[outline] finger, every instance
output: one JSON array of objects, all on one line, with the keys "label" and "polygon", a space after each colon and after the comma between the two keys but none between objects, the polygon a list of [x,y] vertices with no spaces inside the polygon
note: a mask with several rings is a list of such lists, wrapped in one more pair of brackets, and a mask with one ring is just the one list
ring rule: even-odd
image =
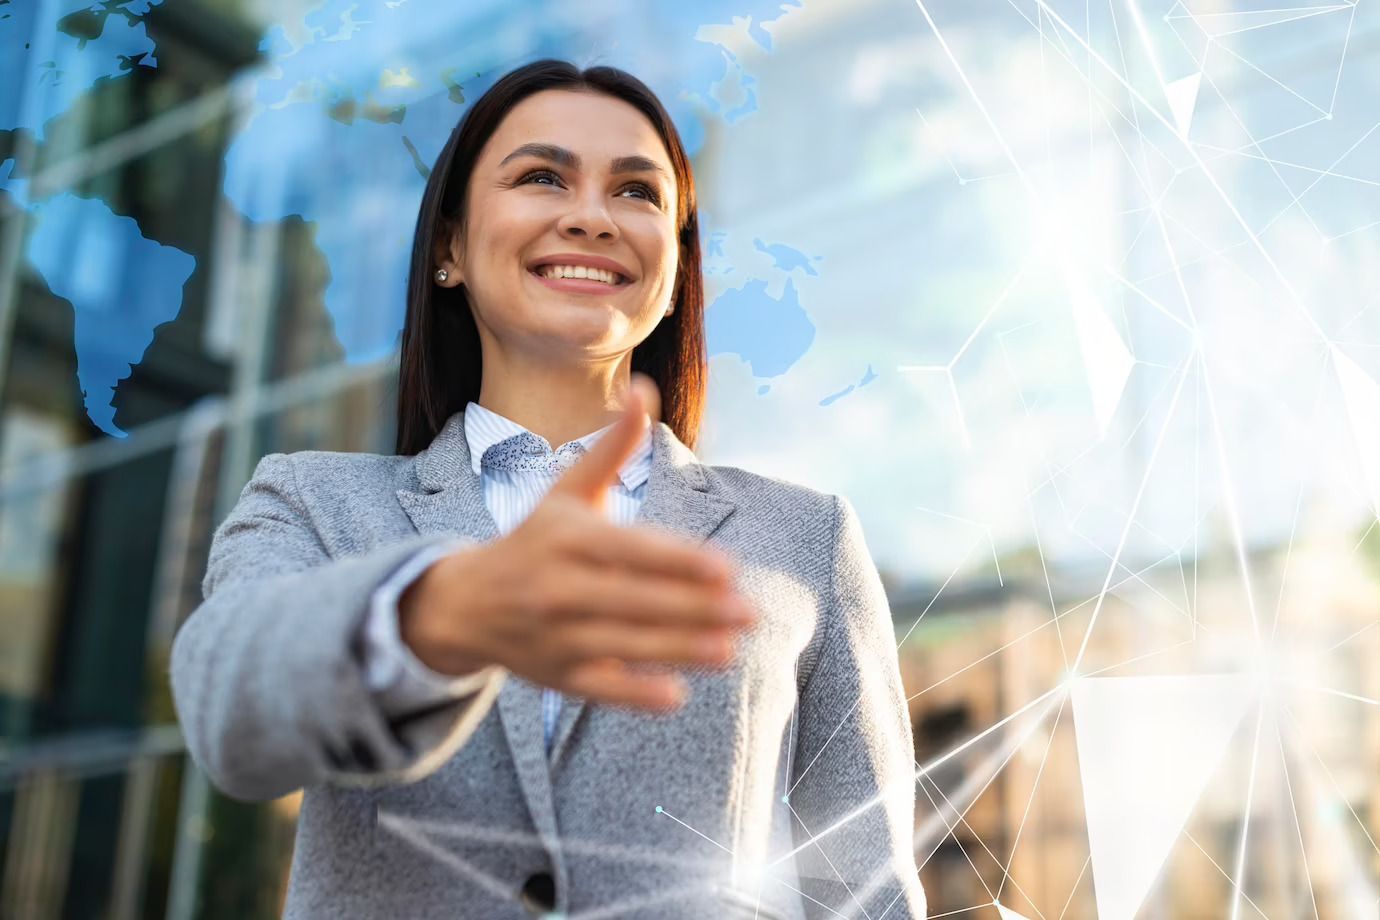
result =
[{"label": "finger", "polygon": [[735,656],[735,638],[729,628],[694,629],[641,625],[633,626],[627,623],[603,619],[572,624],[560,632],[561,654],[573,662],[611,657],[626,662],[680,666],[723,668],[731,664]]},{"label": "finger", "polygon": [[731,559],[722,551],[644,526],[621,526],[601,518],[585,525],[586,531],[573,548],[576,557],[605,566],[630,569],[639,573],[653,574],[700,583],[712,588],[726,588],[731,580],[733,567]]},{"label": "finger", "polygon": [[605,658],[588,662],[574,669],[563,683],[567,692],[600,703],[661,712],[671,711],[683,704],[688,695],[688,690],[683,679],[673,674],[638,673],[616,659]]},{"label": "finger", "polygon": [[550,492],[575,496],[592,505],[602,507],[608,488],[613,485],[619,470],[640,443],[651,422],[645,403],[649,378],[639,375],[643,381],[629,387],[625,403],[620,417],[599,439],[583,458],[562,476],[551,488]]},{"label": "finger", "polygon": [[611,619],[617,621],[704,628],[747,625],[755,619],[755,614],[747,600],[734,592],[723,592],[677,579],[651,575],[569,566],[554,580],[557,587],[550,589],[558,596],[551,598],[551,606],[557,613],[557,619]]}]

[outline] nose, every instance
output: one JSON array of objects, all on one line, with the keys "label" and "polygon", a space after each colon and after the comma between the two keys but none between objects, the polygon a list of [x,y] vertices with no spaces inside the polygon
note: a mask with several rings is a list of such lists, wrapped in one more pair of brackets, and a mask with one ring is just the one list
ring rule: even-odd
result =
[{"label": "nose", "polygon": [[613,240],[619,237],[619,227],[611,216],[600,191],[593,190],[589,193],[580,195],[572,201],[571,207],[560,219],[558,229],[563,236],[574,238],[593,238],[603,240]]}]

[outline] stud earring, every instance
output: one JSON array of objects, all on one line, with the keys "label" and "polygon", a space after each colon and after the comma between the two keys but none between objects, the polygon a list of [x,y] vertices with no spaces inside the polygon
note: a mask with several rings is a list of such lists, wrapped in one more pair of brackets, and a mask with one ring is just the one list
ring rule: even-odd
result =
[{"label": "stud earring", "polygon": [[448,278],[448,272],[444,269],[438,269],[435,273],[435,280],[439,283],[444,283]]}]

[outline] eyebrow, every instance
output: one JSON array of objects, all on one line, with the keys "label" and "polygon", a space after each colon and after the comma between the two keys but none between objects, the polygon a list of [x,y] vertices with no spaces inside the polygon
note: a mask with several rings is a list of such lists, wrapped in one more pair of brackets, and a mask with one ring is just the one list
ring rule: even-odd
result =
[{"label": "eyebrow", "polygon": [[[540,143],[527,143],[516,148],[501,161],[499,166],[505,165],[511,161],[526,156],[548,160],[569,168],[578,170],[581,165],[581,158],[574,152],[556,145]],[[610,168],[612,173],[643,172],[654,172],[666,178],[670,178],[664,169],[652,159],[639,155],[615,157],[610,162]]]}]

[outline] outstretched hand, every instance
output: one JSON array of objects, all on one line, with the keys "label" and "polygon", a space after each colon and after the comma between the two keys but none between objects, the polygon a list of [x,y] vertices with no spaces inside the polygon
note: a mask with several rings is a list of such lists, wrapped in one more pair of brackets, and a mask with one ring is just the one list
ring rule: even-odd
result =
[{"label": "outstretched hand", "polygon": [[642,526],[622,527],[608,521],[604,507],[608,489],[650,425],[660,420],[660,393],[649,377],[635,372],[620,419],[551,488],[528,517],[508,535],[484,546],[464,548],[433,565],[419,582],[414,606],[403,613],[403,638],[423,662],[442,673],[463,674],[495,662],[533,682],[598,702],[654,710],[674,709],[684,702],[687,684],[673,669],[688,666],[727,667],[734,658],[733,632],[754,622],[756,612],[731,586],[731,563],[721,552],[681,537]]}]

